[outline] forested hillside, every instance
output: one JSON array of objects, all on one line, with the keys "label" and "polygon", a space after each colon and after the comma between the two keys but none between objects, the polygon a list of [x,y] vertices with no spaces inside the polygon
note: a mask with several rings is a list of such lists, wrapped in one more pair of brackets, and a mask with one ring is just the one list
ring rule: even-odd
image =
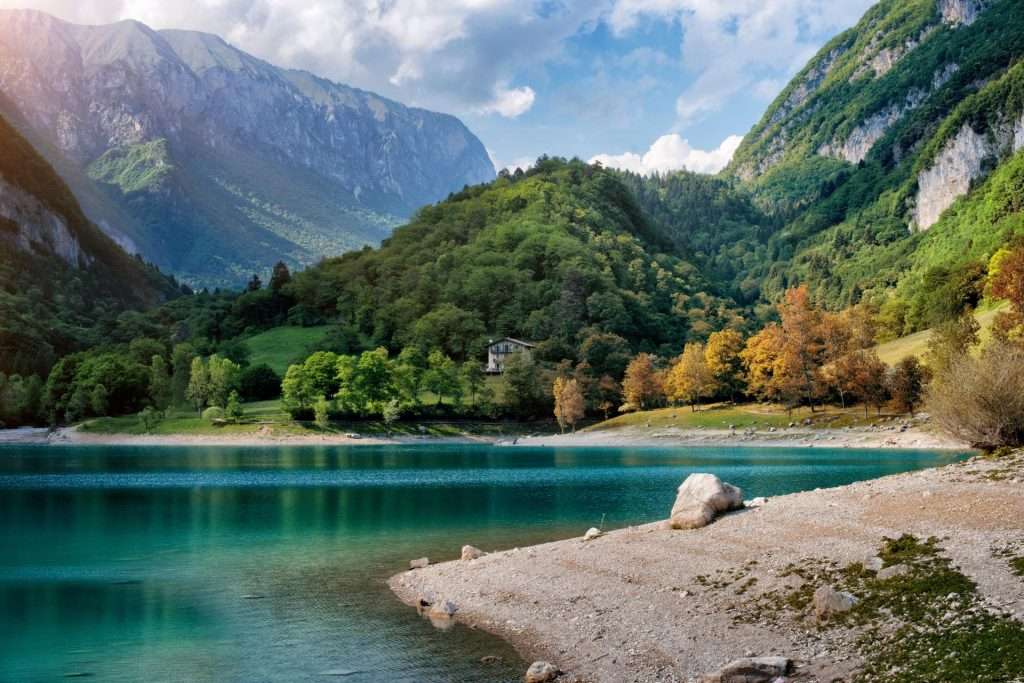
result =
[{"label": "forested hillside", "polygon": [[541,159],[530,172],[503,176],[489,185],[472,187],[439,204],[423,208],[409,225],[401,228],[378,249],[348,254],[298,274],[289,288],[306,318],[336,321],[368,349],[380,344],[396,350],[409,343],[440,348],[458,359],[481,354],[488,338],[508,335],[541,342],[540,357],[551,360],[582,359],[601,348],[673,352],[687,338],[703,338],[710,330],[741,324],[734,302],[720,294],[695,262],[677,254],[677,237],[646,216],[619,174],[575,161]]},{"label": "forested hillside", "polygon": [[16,130],[0,116],[0,373],[29,375],[46,372],[58,357],[83,347],[95,345],[105,338],[99,324],[127,309],[153,306],[179,293],[176,285],[151,267],[124,252],[85,217],[64,182]]},{"label": "forested hillside", "polygon": [[775,300],[786,287],[805,281],[818,301],[836,309],[866,300],[882,306],[896,295],[908,315],[898,323],[905,332],[933,324],[918,299],[929,294],[922,286],[933,269],[968,279],[1008,235],[1020,230],[1018,152],[1024,144],[1024,70],[1018,60],[1024,53],[1024,6],[1013,0],[886,0],[873,7],[857,26],[830,41],[782,93],[745,139],[726,174],[743,182],[763,210],[782,226],[771,234],[752,271],[766,298]]}]

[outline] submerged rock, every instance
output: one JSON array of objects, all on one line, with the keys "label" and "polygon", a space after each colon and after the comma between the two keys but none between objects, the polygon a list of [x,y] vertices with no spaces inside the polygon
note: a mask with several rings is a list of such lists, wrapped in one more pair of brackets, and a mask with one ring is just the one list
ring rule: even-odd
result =
[{"label": "submerged rock", "polygon": [[528,669],[524,677],[525,683],[548,683],[555,680],[562,673],[557,667],[550,663],[545,661],[535,661]]},{"label": "submerged rock", "polygon": [[721,481],[716,475],[706,474],[691,474],[679,487],[676,500],[671,511],[670,524],[673,529],[693,529],[705,526],[721,513],[743,507],[742,492],[739,488]]}]

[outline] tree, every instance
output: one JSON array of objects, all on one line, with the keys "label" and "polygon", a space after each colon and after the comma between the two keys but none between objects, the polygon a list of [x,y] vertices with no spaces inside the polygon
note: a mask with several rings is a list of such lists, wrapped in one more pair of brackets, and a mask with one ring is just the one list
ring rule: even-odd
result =
[{"label": "tree", "polygon": [[976,319],[969,311],[957,318],[943,323],[934,329],[928,343],[928,349],[925,355],[925,362],[936,373],[953,365],[962,357],[967,355],[971,348],[978,344],[980,327]]},{"label": "tree", "polygon": [[1024,243],[1013,248],[1005,248],[998,251],[990,261],[988,271],[988,281],[986,291],[989,296],[996,299],[1004,299],[1010,303],[1012,310],[999,313],[994,325],[994,332],[1003,339],[1024,341]]},{"label": "tree", "polygon": [[172,397],[172,385],[166,362],[162,356],[154,355],[151,360],[150,369],[149,395],[154,408],[161,413],[165,412],[170,405]]},{"label": "tree", "polygon": [[681,402],[689,404],[694,411],[700,399],[713,393],[716,385],[712,374],[705,361],[705,348],[703,344],[695,343],[685,345],[683,353],[672,366],[668,373],[665,384],[665,392],[668,399],[673,402]]},{"label": "tree", "polygon": [[282,261],[278,261],[273,268],[270,284],[270,289],[277,294],[286,285],[291,281],[291,275],[288,266]]},{"label": "tree", "polygon": [[1017,447],[1024,445],[1024,347],[993,339],[978,357],[967,354],[955,356],[950,364],[934,368],[934,377],[927,391],[926,404],[936,423],[953,436],[978,448],[989,450],[1001,447]]},{"label": "tree", "polygon": [[394,425],[401,417],[402,411],[402,405],[398,399],[391,399],[382,407],[382,418],[386,427],[387,435],[390,436]]},{"label": "tree", "polygon": [[[372,413],[380,413],[387,402],[396,397],[398,392],[394,380],[391,363],[386,349],[380,348],[371,351],[362,352],[357,363],[354,382],[356,392],[360,396],[364,409]],[[457,377],[457,373],[454,368],[450,371]]]},{"label": "tree", "polygon": [[921,403],[926,385],[929,378],[927,369],[915,356],[908,356],[900,361],[889,374],[887,382],[888,390],[891,397],[891,406],[900,413],[909,413],[913,416],[916,406]]},{"label": "tree", "polygon": [[195,356],[191,362],[191,368],[189,381],[186,392],[186,397],[192,402],[196,409],[200,414],[209,401],[211,388],[209,370],[206,362],[201,357]]},{"label": "tree", "polygon": [[322,430],[326,430],[330,424],[330,402],[323,396],[319,396],[314,405],[314,420],[317,427]]},{"label": "tree", "polygon": [[103,416],[108,414],[109,404],[109,392],[103,384],[95,384],[89,393],[89,408],[92,414],[98,416]]},{"label": "tree", "polygon": [[653,357],[646,353],[640,353],[630,361],[626,369],[623,384],[623,392],[626,404],[631,410],[644,410],[650,406],[663,395],[663,389],[659,380],[659,376],[655,368]]},{"label": "tree", "polygon": [[508,411],[521,418],[537,416],[541,413],[542,405],[545,401],[541,372],[530,354],[520,353],[512,355],[506,360],[502,377],[503,388],[502,393],[504,405]]},{"label": "tree", "polygon": [[423,376],[427,368],[427,357],[419,346],[411,345],[404,348],[397,357],[393,369],[393,376],[398,394],[406,405],[419,406],[422,387]]},{"label": "tree", "polygon": [[585,415],[585,400],[576,380],[557,377],[553,385],[554,407],[554,412],[562,433],[568,425],[574,432],[577,424]]},{"label": "tree", "polygon": [[146,406],[139,414],[139,420],[143,426],[143,430],[147,433],[152,433],[160,423],[162,419],[162,413],[150,406]]},{"label": "tree", "polygon": [[461,376],[464,387],[469,396],[470,403],[476,407],[480,395],[486,381],[486,377],[483,366],[479,361],[469,360],[462,364],[461,371]]},{"label": "tree", "polygon": [[240,401],[238,391],[232,390],[228,397],[225,408],[225,416],[229,421],[236,422],[240,420],[244,417],[244,411]]},{"label": "tree", "polygon": [[815,399],[820,396],[822,383],[820,371],[824,364],[827,346],[822,335],[823,315],[811,303],[806,285],[787,290],[779,307],[783,337],[782,356],[775,378],[783,394],[790,396],[799,393],[813,411]]},{"label": "tree", "polygon": [[713,333],[709,338],[705,350],[705,362],[709,371],[717,385],[735,404],[738,394],[743,388],[744,370],[741,354],[744,348],[744,341],[742,335],[735,330],[727,329]]},{"label": "tree", "polygon": [[610,411],[620,404],[622,397],[622,387],[611,375],[602,375],[597,384],[597,408],[601,410],[606,420],[609,418]]},{"label": "tree", "polygon": [[784,392],[785,387],[779,378],[784,340],[784,334],[779,324],[771,323],[749,338],[744,349],[740,354],[747,371],[746,380],[749,391],[762,400],[774,402],[783,402],[788,398]]},{"label": "tree", "polygon": [[247,401],[258,401],[269,400],[280,396],[282,379],[268,364],[259,364],[243,368],[239,375],[238,382],[238,390],[242,398]]},{"label": "tree", "polygon": [[445,397],[451,397],[456,405],[461,397],[462,389],[458,369],[454,361],[439,349],[435,349],[428,357],[428,370],[424,373],[423,382],[424,388],[437,396],[437,406],[441,405]]},{"label": "tree", "polygon": [[307,357],[303,364],[306,376],[316,394],[320,396],[334,397],[340,388],[340,382],[337,365],[338,357],[335,353],[327,351],[318,351]]},{"label": "tree", "polygon": [[229,359],[214,355],[208,361],[209,390],[208,403],[222,408],[226,407],[228,397],[232,391],[236,390],[238,377],[241,369],[238,365]]},{"label": "tree", "polygon": [[308,411],[317,399],[324,397],[317,394],[303,366],[299,364],[292,364],[288,369],[282,383],[282,402],[284,406],[293,416]]},{"label": "tree", "polygon": [[187,392],[191,375],[192,361],[196,354],[190,344],[181,343],[175,346],[172,355],[172,361],[173,373],[171,379],[171,400],[173,405],[181,406],[187,399]]}]

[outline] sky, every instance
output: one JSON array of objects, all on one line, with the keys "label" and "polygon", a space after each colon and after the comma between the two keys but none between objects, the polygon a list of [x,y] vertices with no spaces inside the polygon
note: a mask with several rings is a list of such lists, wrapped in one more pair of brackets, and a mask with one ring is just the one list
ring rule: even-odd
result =
[{"label": "sky", "polygon": [[684,168],[699,172],[716,172],[726,164],[743,136],[788,81],[833,35],[853,25],[875,0],[301,0],[0,0],[0,8],[24,7],[44,10],[77,23],[106,23],[131,18],[158,28],[181,28],[214,32],[238,47],[279,66],[299,68],[412,105],[458,115],[483,142],[498,168],[525,166],[542,154],[581,158],[643,173]]}]

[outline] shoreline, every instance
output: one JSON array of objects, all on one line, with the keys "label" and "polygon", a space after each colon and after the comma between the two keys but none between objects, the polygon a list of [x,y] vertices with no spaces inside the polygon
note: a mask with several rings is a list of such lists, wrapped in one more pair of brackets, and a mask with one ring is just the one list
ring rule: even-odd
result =
[{"label": "shoreline", "polygon": [[[823,630],[802,614],[778,619],[758,612],[770,598],[804,583],[791,569],[795,565],[845,567],[874,558],[883,539],[907,535],[942,538],[941,551],[976,585],[985,609],[1003,611],[1024,622],[1024,583],[995,550],[1013,546],[1024,552],[1024,452],[999,460],[976,457],[954,464],[842,486],[785,495],[724,516],[704,528],[691,531],[669,530],[663,521],[608,532],[589,542],[578,537],[535,546],[495,551],[473,561],[456,560],[396,574],[387,582],[398,598],[411,607],[428,602],[449,601],[458,607],[454,619],[504,638],[528,661],[546,659],[568,673],[561,680],[597,683],[626,680],[690,682],[744,656],[785,656],[798,666],[797,681],[847,680],[866,660],[853,645],[862,634],[854,626]],[[781,600],[773,608],[783,612]]]},{"label": "shoreline", "polygon": [[465,434],[459,436],[399,435],[388,437],[376,435],[312,434],[277,433],[270,428],[251,433],[148,435],[86,432],[75,426],[49,430],[45,428],[23,428],[0,431],[0,445],[105,446],[221,446],[232,447],[436,445],[442,444],[464,445],[475,444],[516,448],[531,447],[576,448],[660,448],[683,447],[824,448],[906,450],[971,450],[966,444],[919,428],[873,427],[837,428],[810,428],[802,427],[741,432],[736,430],[667,428],[661,429],[623,428],[612,430],[590,430],[567,434],[501,436]]}]

